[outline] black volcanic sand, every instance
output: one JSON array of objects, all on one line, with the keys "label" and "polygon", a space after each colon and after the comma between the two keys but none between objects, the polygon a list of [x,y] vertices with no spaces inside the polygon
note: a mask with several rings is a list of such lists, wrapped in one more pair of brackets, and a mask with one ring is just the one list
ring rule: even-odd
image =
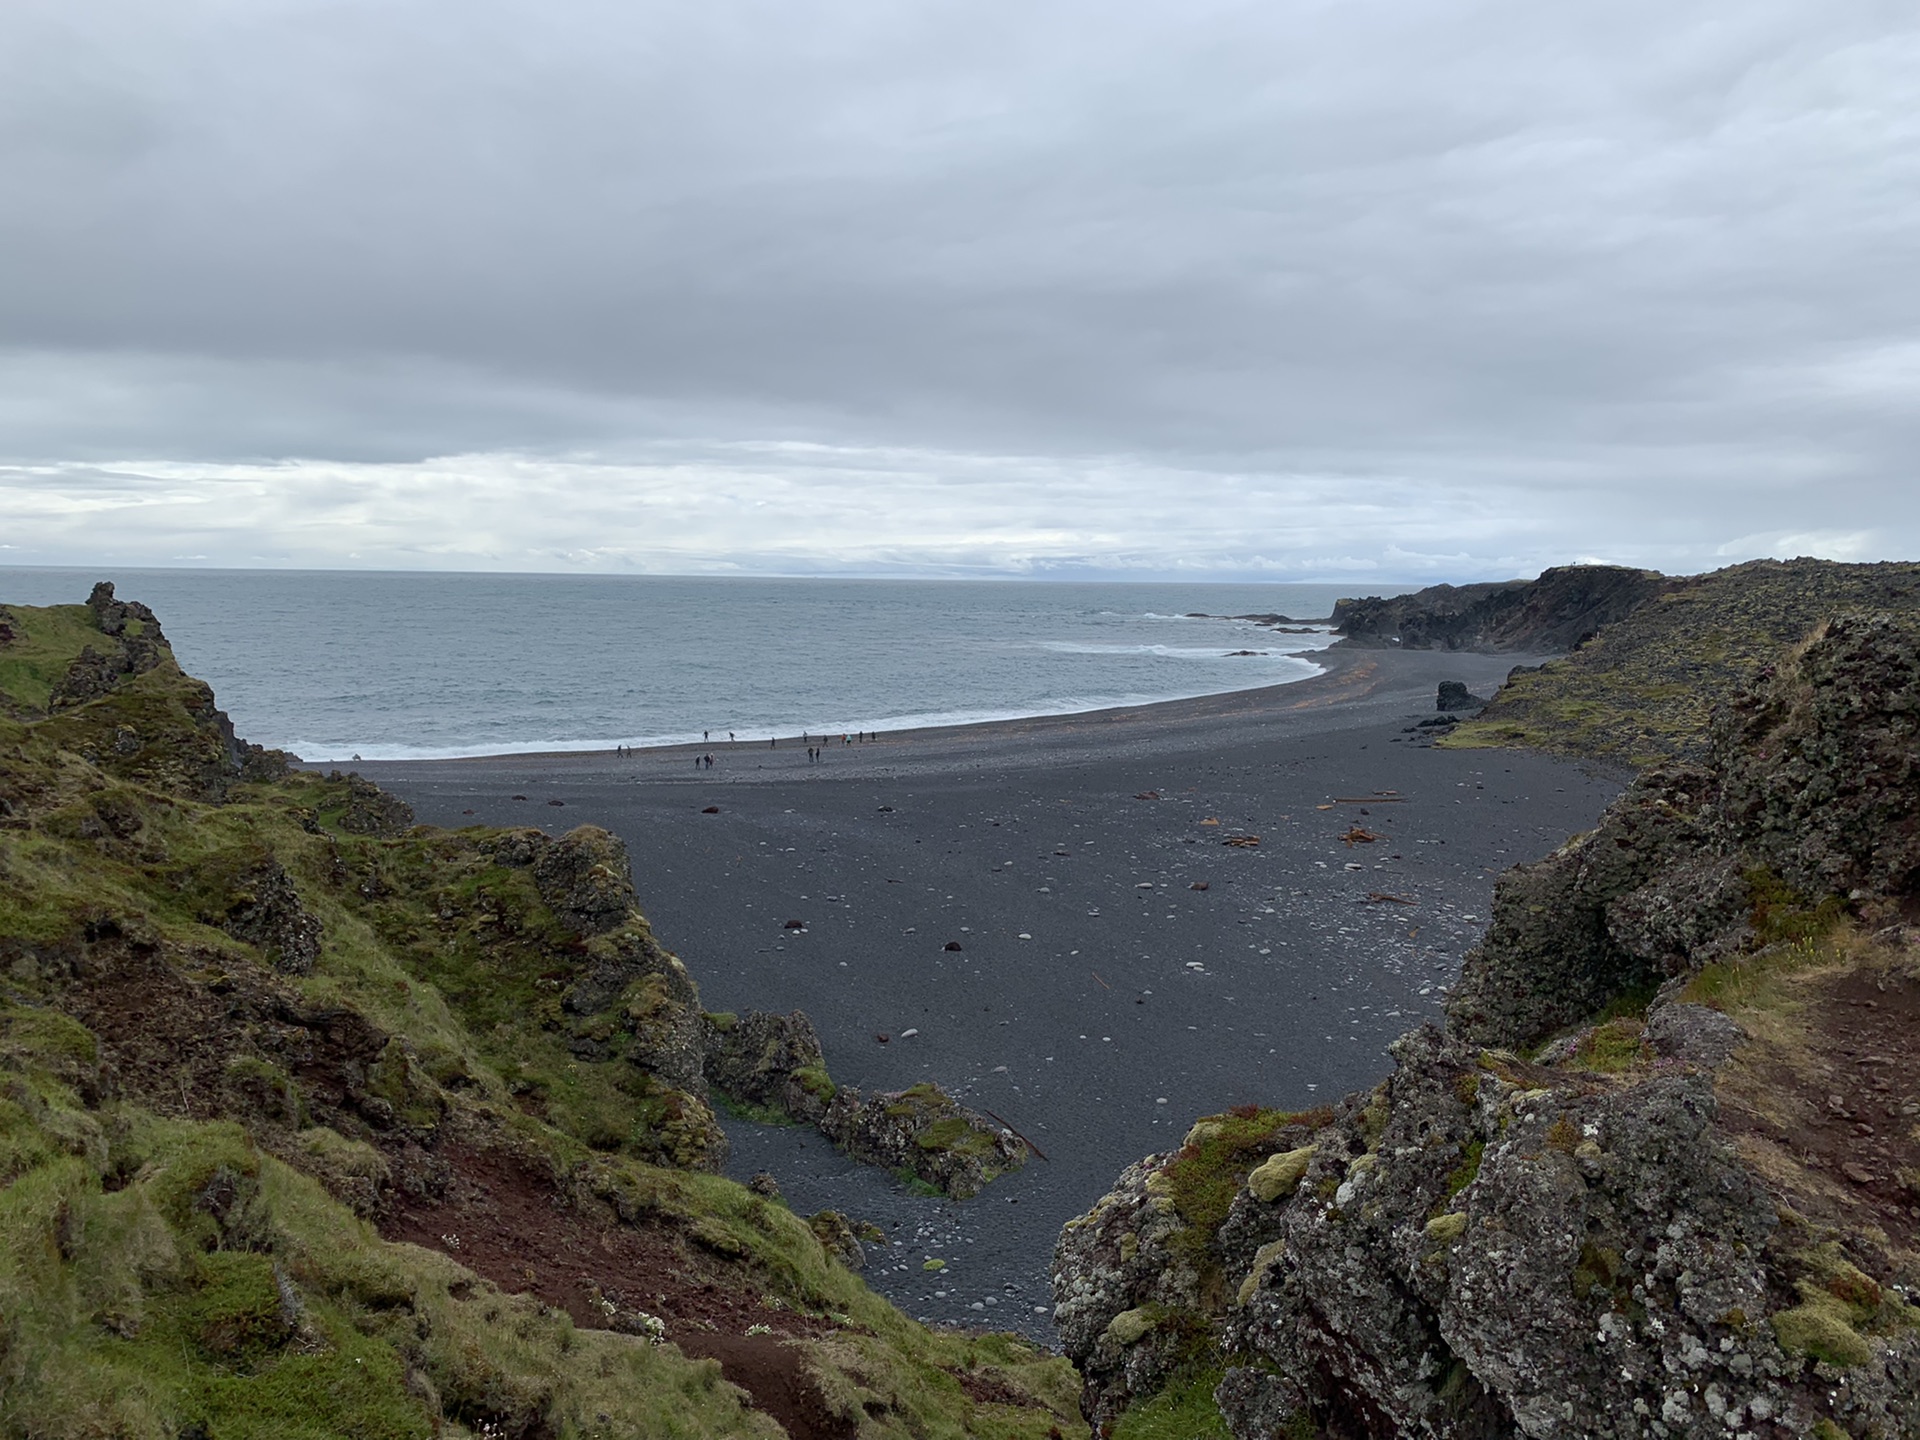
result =
[{"label": "black volcanic sand", "polygon": [[[804,1009],[818,1028],[833,1077],[864,1089],[895,1089],[929,1078],[1009,1123],[1046,1154],[965,1204],[911,1194],[889,1177],[840,1158],[814,1131],[728,1121],[736,1176],[771,1169],[797,1212],[833,1207],[883,1225],[895,1243],[870,1249],[869,1282],[911,1314],[941,1323],[990,1324],[1051,1340],[1046,1270],[1060,1225],[1095,1202],[1128,1162],[1177,1145],[1194,1118],[1245,1102],[1300,1108],[1370,1085],[1388,1070],[1387,1043],[1439,1011],[1445,991],[1485,921],[1494,875],[1590,827],[1621,779],[1537,754],[1432,750],[1404,728],[1432,714],[1437,681],[1456,678],[1489,695],[1518,657],[1338,650],[1322,657],[1328,673],[1290,686],[1097,714],[885,735],[868,744],[833,744],[812,764],[801,741],[608,753],[359,765],[434,824],[605,825],[628,843],[640,901],[661,940],[688,962],[710,1010]],[[1342,840],[1355,824],[1381,837],[1371,844]],[[712,772],[692,766],[703,748],[718,757]],[[1224,844],[1236,835],[1258,835],[1257,849]]]}]

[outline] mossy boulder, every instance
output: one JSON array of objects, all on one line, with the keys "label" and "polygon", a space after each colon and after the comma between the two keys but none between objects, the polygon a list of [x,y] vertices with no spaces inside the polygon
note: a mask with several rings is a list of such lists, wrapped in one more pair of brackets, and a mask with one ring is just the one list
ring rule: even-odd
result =
[{"label": "mossy boulder", "polygon": [[1305,1174],[1314,1156],[1314,1147],[1309,1145],[1272,1156],[1250,1172],[1247,1181],[1248,1188],[1256,1199],[1269,1204],[1291,1194]]},{"label": "mossy boulder", "polygon": [[784,1015],[752,1010],[744,1015],[704,1016],[705,1077],[709,1083],[738,1104],[768,1110],[800,1123],[819,1123],[838,1090],[828,1076],[818,1036],[808,1016],[799,1010]]},{"label": "mossy boulder", "polygon": [[854,1089],[841,1089],[833,1096],[819,1122],[819,1129],[836,1145],[854,1158],[911,1176],[957,1199],[970,1199],[994,1179],[1025,1164],[1028,1154],[1027,1144],[997,1122],[956,1102],[935,1084],[923,1083],[903,1091],[866,1095]]}]

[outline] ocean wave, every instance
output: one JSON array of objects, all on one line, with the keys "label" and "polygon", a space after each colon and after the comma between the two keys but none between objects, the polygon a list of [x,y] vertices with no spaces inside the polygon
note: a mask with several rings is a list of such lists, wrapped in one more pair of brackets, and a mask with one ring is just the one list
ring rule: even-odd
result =
[{"label": "ocean wave", "polygon": [[1005,708],[958,708],[904,713],[825,723],[734,727],[738,740],[733,747],[718,739],[703,740],[697,731],[602,740],[475,741],[447,746],[375,744],[342,747],[337,741],[284,746],[308,764],[350,764],[354,762],[442,760],[530,754],[612,752],[617,745],[633,748],[703,747],[723,754],[726,749],[763,744],[773,734],[786,741],[803,732],[816,737],[861,733],[887,733],[1072,715],[1189,700],[1302,681],[1325,673],[1325,667],[1305,658],[1277,655],[1272,657],[1294,673],[1278,678],[1264,667],[1258,683],[1183,689],[1173,693],[1163,690],[1046,697],[1030,705]]},{"label": "ocean wave", "polygon": [[1308,645],[1253,649],[1249,645],[1230,648],[1220,645],[1204,647],[1189,647],[1144,643],[1108,643],[1073,641],[1038,641],[1033,643],[1039,648],[1063,654],[1107,655],[1116,656],[1137,655],[1186,660],[1245,659],[1249,658],[1288,659],[1300,652],[1325,647]]}]

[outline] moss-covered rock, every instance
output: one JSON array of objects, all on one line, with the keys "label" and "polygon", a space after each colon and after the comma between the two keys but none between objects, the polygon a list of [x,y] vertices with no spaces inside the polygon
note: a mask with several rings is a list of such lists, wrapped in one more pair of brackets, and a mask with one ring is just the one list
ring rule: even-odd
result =
[{"label": "moss-covered rock", "polygon": [[854,1089],[838,1089],[819,1121],[819,1128],[834,1144],[856,1159],[913,1177],[959,1200],[973,1197],[992,1180],[1023,1165],[1029,1155],[1025,1142],[995,1121],[958,1103],[933,1083],[922,1083],[904,1091],[865,1095]]}]

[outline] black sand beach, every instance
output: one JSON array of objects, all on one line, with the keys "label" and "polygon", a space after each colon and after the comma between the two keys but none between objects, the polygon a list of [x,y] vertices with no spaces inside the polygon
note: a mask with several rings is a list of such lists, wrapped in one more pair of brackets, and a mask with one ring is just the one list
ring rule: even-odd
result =
[{"label": "black sand beach", "polygon": [[[773,1170],[796,1211],[833,1207],[881,1224],[897,1241],[870,1254],[868,1280],[914,1316],[1051,1335],[1045,1272],[1059,1226],[1094,1201],[1133,1159],[1177,1145],[1194,1118],[1245,1102],[1297,1107],[1336,1098],[1383,1075],[1391,1039],[1433,1015],[1483,924],[1495,874],[1590,826],[1621,780],[1538,754],[1430,750],[1403,728],[1433,714],[1436,683],[1457,678],[1484,696],[1524,657],[1339,649],[1322,656],[1328,673],[1298,684],[1129,710],[884,735],[870,744],[829,743],[816,764],[799,737],[755,745],[357,765],[435,824],[605,825],[627,841],[641,903],[661,940],[687,961],[709,1010],[804,1009],[818,1027],[835,1080],[872,1090],[930,1079],[1015,1126],[1047,1155],[962,1205],[908,1194],[890,1178],[841,1159],[814,1132],[729,1122],[736,1174]],[[1380,837],[1369,844],[1342,840],[1355,825]]]}]

